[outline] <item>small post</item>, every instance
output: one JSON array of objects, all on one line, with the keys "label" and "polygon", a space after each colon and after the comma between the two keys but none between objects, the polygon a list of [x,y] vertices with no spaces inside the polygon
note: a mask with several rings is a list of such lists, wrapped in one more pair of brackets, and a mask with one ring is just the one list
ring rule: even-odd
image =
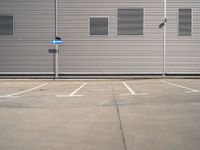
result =
[{"label": "small post", "polygon": [[[58,0],[55,0],[55,38],[58,37]],[[59,79],[58,66],[58,61],[59,63],[58,58],[59,60],[58,55],[58,48],[59,50],[58,44],[56,44],[56,48],[55,59],[55,79]]]}]

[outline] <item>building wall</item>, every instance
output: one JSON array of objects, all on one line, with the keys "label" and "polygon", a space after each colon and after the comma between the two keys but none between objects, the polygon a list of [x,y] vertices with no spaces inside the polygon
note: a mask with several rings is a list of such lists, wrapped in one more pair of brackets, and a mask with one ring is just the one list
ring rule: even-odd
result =
[{"label": "building wall", "polygon": [[14,15],[14,35],[10,36],[0,35],[0,73],[6,73],[19,72],[28,73],[45,72],[43,73],[49,72],[53,72],[53,60],[52,55],[49,55],[48,50],[51,46],[50,42],[54,37],[54,2],[51,0],[44,0],[40,1],[36,0],[28,0],[30,1],[22,0],[0,0],[0,14],[7,15]]},{"label": "building wall", "polygon": [[[75,0],[60,0],[60,4],[59,9],[60,9],[59,18],[60,26],[59,31],[66,43],[61,48],[60,71],[64,73],[110,73],[114,74],[123,73],[158,73],[162,72],[162,30],[159,29],[158,26],[163,18],[163,3],[159,0],[119,0]],[[144,8],[144,35],[117,35],[117,8],[130,8],[128,7],[137,8]],[[89,36],[88,30],[89,30],[89,16],[109,16],[109,35],[101,37],[97,36]]]},{"label": "building wall", "polygon": [[[100,0],[59,0],[59,35],[64,39],[64,44],[59,47],[59,72],[67,74],[133,74],[142,73],[146,74],[153,73],[162,73],[163,69],[163,30],[158,28],[163,19],[163,0]],[[0,14],[14,14],[14,36],[0,36],[0,74],[7,73],[53,73],[54,69],[53,59],[53,55],[48,53],[48,49],[55,47],[49,43],[54,37],[54,0],[28,0],[0,0]],[[200,73],[200,52],[199,48],[200,30],[200,0],[167,0],[167,13],[169,20],[167,27],[167,73]],[[144,8],[144,35],[117,35],[117,8]],[[193,8],[193,32],[191,37],[180,37],[178,34],[178,8]],[[89,36],[89,16],[108,16],[109,20],[109,36]]]},{"label": "building wall", "polygon": [[[167,72],[172,73],[200,73],[200,1],[198,0],[166,0],[168,1],[167,5],[167,9],[169,21],[167,27]],[[192,30],[192,36],[179,36],[178,33],[178,9],[180,8],[192,8],[193,17]]]}]

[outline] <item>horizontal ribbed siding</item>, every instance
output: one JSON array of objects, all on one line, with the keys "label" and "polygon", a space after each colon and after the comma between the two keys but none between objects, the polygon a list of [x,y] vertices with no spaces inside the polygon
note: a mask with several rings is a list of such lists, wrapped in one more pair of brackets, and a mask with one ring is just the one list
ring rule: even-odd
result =
[{"label": "horizontal ribbed siding", "polygon": [[[59,71],[62,73],[73,73],[77,74],[88,73],[90,74],[95,73],[110,73],[114,74],[121,73],[162,73],[163,35],[163,30],[158,28],[163,19],[163,1],[157,0],[103,0],[99,1],[95,0],[59,0],[59,35],[64,39],[64,44],[58,47],[60,48]],[[54,0],[0,0],[0,14],[14,15],[14,36],[0,36],[0,73],[7,72],[22,72],[35,73],[53,72],[53,55],[48,53],[48,48],[55,48],[49,43],[54,37]],[[167,73],[196,73],[200,72],[200,52],[199,48],[200,32],[200,0],[167,0],[167,15],[169,19],[167,26]],[[144,8],[144,27],[143,29],[144,35],[117,35],[117,8]],[[179,8],[192,8],[193,17],[192,32],[192,36],[178,36],[178,12]],[[109,36],[89,36],[89,16],[101,16],[108,17],[109,27]]]},{"label": "horizontal ribbed siding", "polygon": [[14,36],[0,36],[0,72],[31,72],[29,73],[36,72],[53,72],[53,58],[51,54],[48,54],[48,50],[51,46],[50,41],[54,36],[54,2],[50,0],[37,1],[33,0],[32,1],[18,0],[0,0],[0,14],[9,14],[14,16]]},{"label": "horizontal ribbed siding", "polygon": [[[169,19],[169,21],[167,27],[167,72],[172,73],[186,72],[187,73],[195,73],[200,72],[200,14],[200,1],[196,0],[168,0],[167,7],[167,15]],[[182,9],[187,8],[191,8],[192,10],[192,36],[179,36],[179,26],[178,22],[179,18],[178,19],[179,13],[179,8]]]},{"label": "horizontal ribbed siding", "polygon": [[[60,0],[59,7],[60,7],[59,18],[59,23],[60,27],[59,31],[66,41],[66,43],[61,46],[60,69],[61,72],[65,72],[82,73],[86,72],[93,73],[137,73],[141,72],[145,73],[156,72],[154,73],[162,72],[162,30],[157,29],[163,14],[162,3],[158,0],[150,1],[136,1],[124,0],[123,2],[118,0],[97,1],[70,1]],[[144,35],[117,35],[117,8],[144,8],[145,21],[144,22]],[[109,35],[103,37],[99,36],[89,36],[88,31],[89,31],[88,20],[90,16],[109,16]]]}]

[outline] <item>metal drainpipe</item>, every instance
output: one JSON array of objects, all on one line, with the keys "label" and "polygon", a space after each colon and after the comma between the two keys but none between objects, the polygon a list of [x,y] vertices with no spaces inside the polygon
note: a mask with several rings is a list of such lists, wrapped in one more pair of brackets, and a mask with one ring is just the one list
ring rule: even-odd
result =
[{"label": "metal drainpipe", "polygon": [[166,0],[164,0],[164,26],[163,31],[164,29],[163,33],[164,31],[163,36],[163,78],[165,78],[166,74],[166,31],[167,27],[166,29],[167,21],[166,23],[167,19],[167,14],[166,10],[167,12],[166,7]]},{"label": "metal drainpipe", "polygon": [[[55,0],[55,38],[58,37],[58,0]],[[59,79],[58,66],[58,56],[59,51],[58,47],[59,49],[58,44],[56,44],[56,48],[55,59],[55,79]]]}]

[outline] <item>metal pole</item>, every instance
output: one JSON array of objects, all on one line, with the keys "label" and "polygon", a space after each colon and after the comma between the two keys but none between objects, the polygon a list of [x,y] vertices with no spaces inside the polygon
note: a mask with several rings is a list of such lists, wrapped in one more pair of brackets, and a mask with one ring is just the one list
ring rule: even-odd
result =
[{"label": "metal pole", "polygon": [[[58,0],[55,0],[55,39],[58,35]],[[59,78],[58,75],[58,47],[59,49],[58,44],[56,44],[56,48],[55,59],[55,78],[58,79]]]},{"label": "metal pole", "polygon": [[163,33],[164,31],[163,36],[163,78],[165,78],[166,72],[166,30],[167,18],[167,14],[166,10],[167,12],[166,7],[166,0],[164,0],[164,26],[163,31],[164,29]]}]

